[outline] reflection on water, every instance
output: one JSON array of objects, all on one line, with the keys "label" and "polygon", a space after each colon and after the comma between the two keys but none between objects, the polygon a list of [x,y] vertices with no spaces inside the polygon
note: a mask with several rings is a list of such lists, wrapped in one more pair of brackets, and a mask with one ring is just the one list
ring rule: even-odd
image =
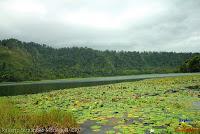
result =
[{"label": "reflection on water", "polygon": [[[107,84],[115,83],[125,81],[123,80],[121,81],[109,81],[101,82],[103,81],[97,82],[83,82],[65,83],[45,83],[33,84],[15,85],[10,85],[0,86],[0,96],[13,96],[17,95],[32,94],[38,93],[47,92],[55,90],[65,89],[72,88],[88,86],[102,85]],[[127,79],[126,81],[128,81]]]},{"label": "reflection on water", "polygon": [[[11,96],[28,94],[32,94],[46,92],[50,92],[48,91],[63,89],[80,87],[87,86],[92,86],[99,85],[108,84],[126,81],[131,81],[145,79],[151,78],[166,77],[177,76],[192,75],[194,73],[173,73],[169,74],[153,74],[139,75],[125,76],[107,77],[91,78],[87,78],[71,80],[50,80],[34,82],[30,82],[10,83],[0,83],[0,96]],[[195,73],[199,75],[200,73]]]}]

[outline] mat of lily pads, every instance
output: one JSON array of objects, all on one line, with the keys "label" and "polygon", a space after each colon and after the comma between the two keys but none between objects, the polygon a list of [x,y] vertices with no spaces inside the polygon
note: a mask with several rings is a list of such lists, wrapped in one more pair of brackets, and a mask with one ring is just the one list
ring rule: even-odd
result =
[{"label": "mat of lily pads", "polygon": [[16,102],[18,107],[26,112],[33,112],[37,110],[48,110],[52,108],[58,108],[64,111],[70,111],[73,113],[81,127],[81,133],[86,134],[92,133],[97,134],[106,133],[110,134],[119,133],[135,134],[142,133],[177,133],[181,132],[183,133],[189,131],[193,133],[199,133],[200,123],[200,75],[195,75],[191,76],[187,76],[163,78],[148,79],[135,82],[126,82],[114,84],[89,87],[85,87],[70,89],[54,91],[46,93],[32,95],[28,95],[9,97]]}]

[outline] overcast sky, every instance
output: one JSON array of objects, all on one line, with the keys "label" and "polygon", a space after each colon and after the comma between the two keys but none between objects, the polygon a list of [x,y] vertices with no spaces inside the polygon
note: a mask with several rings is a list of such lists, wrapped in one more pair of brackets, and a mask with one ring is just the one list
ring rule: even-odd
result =
[{"label": "overcast sky", "polygon": [[200,52],[200,0],[0,0],[0,39],[11,38],[15,38],[24,41],[30,41],[47,44],[56,47],[80,46],[103,50],[107,49],[111,50],[148,51],[165,51],[188,52]]}]

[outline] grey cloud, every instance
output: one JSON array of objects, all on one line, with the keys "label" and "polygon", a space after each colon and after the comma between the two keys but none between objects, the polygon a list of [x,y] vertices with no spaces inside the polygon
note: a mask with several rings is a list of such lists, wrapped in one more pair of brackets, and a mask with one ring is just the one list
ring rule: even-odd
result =
[{"label": "grey cloud", "polygon": [[[81,0],[77,1],[71,0],[59,0],[61,1],[47,0],[42,1],[38,0],[28,0],[26,1],[36,3],[35,7],[33,6],[31,10],[28,9],[17,12],[8,8],[5,3],[13,4],[16,0],[2,0],[0,3],[0,7],[2,10],[0,13],[0,39],[9,38],[16,38],[25,41],[31,41],[48,44],[54,47],[81,46],[85,46],[97,49],[103,50],[107,49],[112,50],[124,50],[155,51],[200,52],[200,31],[199,27],[200,23],[200,1],[196,0],[182,1],[184,0],[176,0],[172,1],[166,0],[155,0],[157,1],[141,0],[139,3],[135,0],[111,0],[109,1],[105,0],[97,1]],[[152,15],[146,16],[136,22],[136,18],[131,18],[132,12],[134,15],[134,8],[140,7],[148,7],[149,4],[158,4],[162,5],[162,10]],[[81,19],[72,17],[74,23],[70,23],[68,19],[64,16],[69,13],[74,13],[80,15]],[[96,17],[101,17],[107,19],[102,21],[106,27],[94,27],[102,23],[95,20]],[[129,7],[133,11],[124,18],[120,14],[126,11]],[[92,22],[85,21],[83,16],[81,16],[82,11],[88,11],[88,17],[86,13],[86,19],[92,20]],[[113,19],[120,21],[121,16],[125,22],[115,22]],[[96,25],[92,26],[93,21]],[[23,2],[26,0],[18,0]],[[36,10],[37,6],[38,3],[38,10]],[[63,15],[66,20],[63,20]],[[112,27],[112,24],[117,26]]]}]

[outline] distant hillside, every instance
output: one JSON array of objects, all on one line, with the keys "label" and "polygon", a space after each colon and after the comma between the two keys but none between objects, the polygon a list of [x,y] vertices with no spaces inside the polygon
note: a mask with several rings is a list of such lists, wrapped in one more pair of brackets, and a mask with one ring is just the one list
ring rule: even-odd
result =
[{"label": "distant hillside", "polygon": [[0,40],[0,81],[18,81],[29,80],[52,79],[56,79],[76,77],[104,76],[121,75],[127,75],[147,73],[161,73],[176,72],[178,67],[187,59],[196,54],[188,53],[160,52],[128,52],[120,51],[122,52],[110,51],[101,51],[95,50],[88,48],[80,48],[76,47],[68,48],[62,48],[58,49],[50,47],[46,45],[42,45],[32,42],[27,43],[19,41],[15,39],[8,39],[6,40]]}]

